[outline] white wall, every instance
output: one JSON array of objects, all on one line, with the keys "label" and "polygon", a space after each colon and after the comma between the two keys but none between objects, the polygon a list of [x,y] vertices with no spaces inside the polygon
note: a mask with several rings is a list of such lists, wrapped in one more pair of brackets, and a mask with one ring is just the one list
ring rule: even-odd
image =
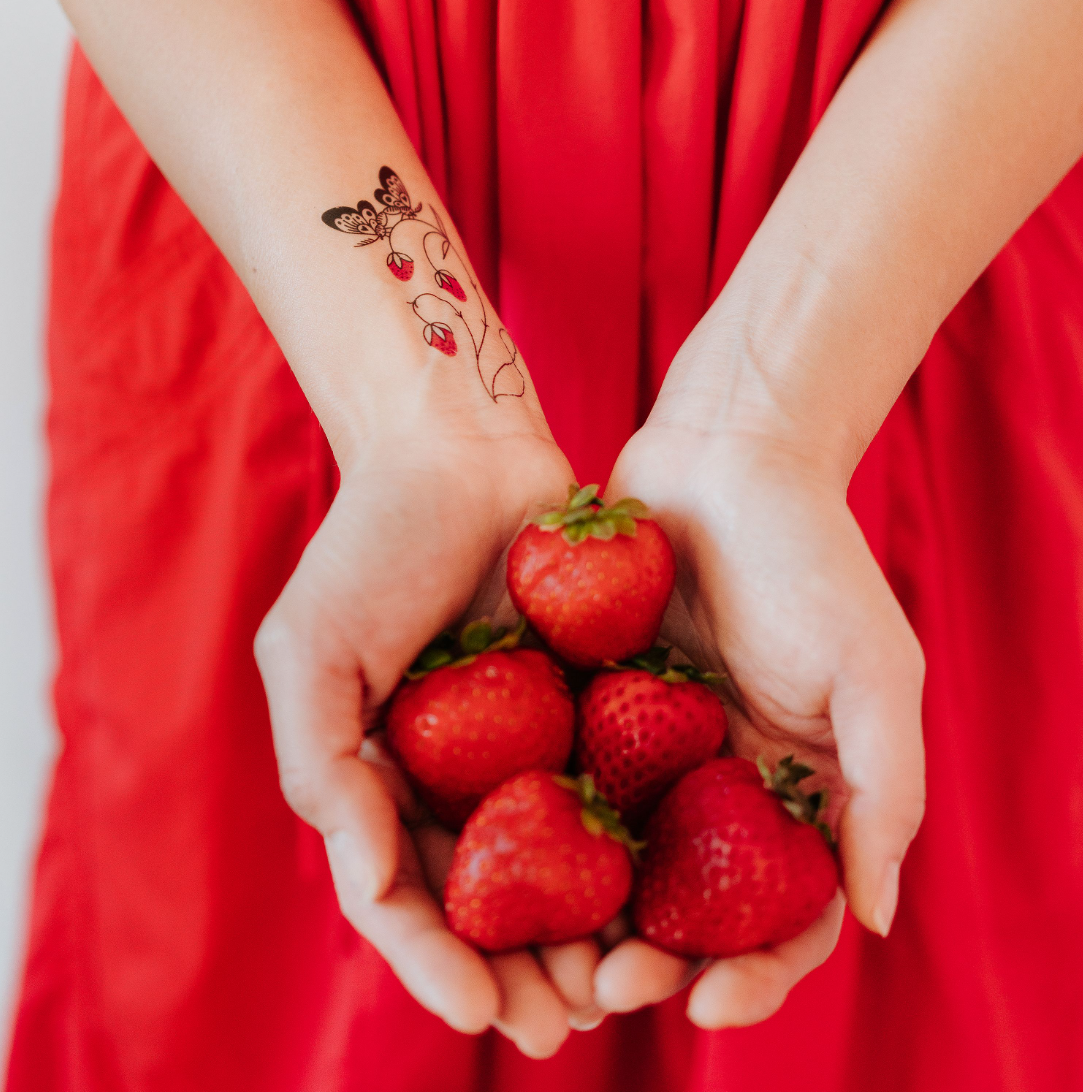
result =
[{"label": "white wall", "polygon": [[55,744],[46,694],[53,656],[49,606],[45,588],[41,520],[42,456],[42,339],[47,221],[55,184],[61,93],[70,31],[54,0],[11,0],[0,5],[0,1080],[6,1055],[11,1003],[22,959],[27,882],[37,839],[44,783]]}]

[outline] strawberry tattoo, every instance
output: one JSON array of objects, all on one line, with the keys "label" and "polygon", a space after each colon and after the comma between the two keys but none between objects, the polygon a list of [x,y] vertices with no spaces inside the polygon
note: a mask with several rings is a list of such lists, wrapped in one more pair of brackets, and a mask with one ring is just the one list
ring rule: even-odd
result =
[{"label": "strawberry tattoo", "polygon": [[837,862],[828,841],[830,834],[818,818],[824,803],[823,793],[803,794],[798,783],[814,771],[793,761],[790,755],[773,771],[739,758],[718,758],[685,775],[661,802],[646,826],[647,845],[632,902],[636,931],[650,943],[676,954],[693,958],[733,956],[790,940],[814,922],[834,895],[839,881]]},{"label": "strawberry tattoo", "polygon": [[[407,302],[421,325],[424,341],[448,357],[455,357],[461,348],[472,354],[479,378],[491,400],[523,397],[526,389],[525,377],[519,367],[518,350],[502,326],[494,327],[482,293],[462,255],[455,246],[437,208],[431,204],[423,218],[423,203],[413,204],[403,180],[388,165],[379,169],[379,186],[372,194],[379,207],[364,199],[355,205],[330,208],[322,214],[322,221],[330,228],[356,237],[358,248],[383,243],[390,249],[385,262],[391,275],[403,283],[412,280],[415,270],[414,259],[398,247],[409,247],[431,271],[437,291],[423,291]],[[456,264],[462,273],[458,277],[445,266]],[[458,341],[452,330],[453,325],[460,335]]]},{"label": "strawberry tattoo", "polygon": [[426,325],[423,332],[425,339],[430,345],[449,356],[454,356],[457,352],[457,345],[452,330],[446,324],[439,322],[434,322]]},{"label": "strawberry tattoo", "polygon": [[666,666],[670,648],[655,648],[632,660],[620,670],[597,674],[578,697],[579,725],[576,752],[579,768],[592,776],[598,788],[632,828],[637,827],[669,787],[683,775],[716,756],[725,736],[728,719],[721,701],[710,685],[722,677],[701,672],[691,665]]},{"label": "strawberry tattoo", "polygon": [[543,515],[519,534],[508,555],[507,580],[512,602],[557,653],[579,667],[597,667],[642,653],[654,643],[674,584],[675,564],[673,549],[661,527],[647,517],[647,507],[631,497],[606,508],[597,497],[597,485],[580,488],[572,484],[566,508]]},{"label": "strawberry tattoo", "polygon": [[637,847],[587,775],[577,780],[534,769],[513,778],[488,795],[467,822],[457,843],[445,888],[445,913],[452,932],[483,951],[499,952],[536,944],[557,944],[590,935],[611,922],[627,899],[632,881],[631,854]]},{"label": "strawberry tattoo", "polygon": [[392,698],[386,719],[387,743],[423,800],[444,825],[458,830],[485,794],[526,768],[559,771],[565,768],[573,743],[574,705],[559,668],[544,652],[516,647],[523,627],[511,633],[493,627],[484,619],[466,626],[458,641],[446,634],[424,651]]},{"label": "strawberry tattoo", "polygon": [[467,297],[465,292],[457,279],[451,273],[444,269],[436,270],[434,278],[438,286],[444,289],[460,301],[465,301]]},{"label": "strawberry tattoo", "polygon": [[394,276],[403,282],[410,281],[414,271],[414,261],[407,255],[400,252],[392,251],[387,258],[387,266]]}]

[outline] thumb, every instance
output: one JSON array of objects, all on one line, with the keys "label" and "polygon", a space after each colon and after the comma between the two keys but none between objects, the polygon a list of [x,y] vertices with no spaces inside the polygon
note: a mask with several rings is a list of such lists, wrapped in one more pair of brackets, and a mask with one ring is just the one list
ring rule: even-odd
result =
[{"label": "thumb", "polygon": [[438,560],[436,536],[419,537],[396,524],[410,517],[386,512],[378,519],[366,516],[373,509],[341,492],[257,634],[255,652],[266,690],[283,793],[291,807],[336,847],[353,890],[363,899],[380,898],[393,882],[398,864],[397,810],[377,769],[360,757],[367,719],[386,698],[422,647],[466,606],[479,578],[477,550],[468,564],[455,566],[447,556]]},{"label": "thumb", "polygon": [[357,655],[322,616],[324,612],[295,586],[288,587],[264,620],[256,637],[255,654],[265,687],[282,792],[291,809],[320,832],[330,849],[349,862],[349,887],[357,899],[365,903],[380,897],[392,883],[397,865],[397,810],[376,769],[359,757],[364,737],[362,714],[365,687]]}]

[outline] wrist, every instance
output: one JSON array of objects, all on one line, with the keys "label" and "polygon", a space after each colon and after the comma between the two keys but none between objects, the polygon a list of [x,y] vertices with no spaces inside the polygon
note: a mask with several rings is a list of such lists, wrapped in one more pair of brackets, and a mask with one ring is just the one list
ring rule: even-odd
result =
[{"label": "wrist", "polygon": [[[440,330],[434,332],[435,347],[425,338],[427,324],[396,299],[376,314],[369,312],[353,323],[338,321],[328,330],[283,346],[300,383],[327,436],[339,466],[344,471],[357,461],[369,462],[372,452],[395,451],[417,438],[439,440],[484,440],[526,435],[551,442],[551,437],[525,364],[499,325],[489,328],[477,354],[461,321],[453,316],[447,325],[459,334],[454,355],[440,349]],[[495,396],[484,380],[498,375]]]},{"label": "wrist", "polygon": [[388,419],[365,431],[355,430],[335,450],[341,476],[340,495],[369,496],[377,481],[400,497],[403,510],[415,512],[420,527],[428,521],[439,530],[439,519],[420,498],[438,496],[445,509],[450,504],[479,528],[507,543],[525,521],[550,508],[566,491],[573,473],[546,426],[540,410],[535,414],[520,406],[498,406],[481,428],[468,426],[445,405],[431,405],[419,400],[409,405],[398,404]]},{"label": "wrist", "polygon": [[653,423],[682,428],[741,447],[757,446],[798,458],[822,476],[846,482],[923,353],[930,335],[869,312],[861,293],[843,277],[830,278],[810,262],[797,259],[784,272],[740,267],[675,357],[650,418]]},{"label": "wrist", "polygon": [[421,429],[487,437],[525,430],[548,436],[533,387],[518,351],[474,273],[461,239],[436,200],[414,200],[394,170],[385,166],[373,174],[375,204],[364,197],[355,206],[336,206],[307,221],[306,260],[295,268],[275,253],[243,264],[252,270],[252,294],[277,338],[343,466],[367,446],[409,436]]},{"label": "wrist", "polygon": [[336,401],[335,407],[316,411],[343,476],[355,470],[366,473],[386,462],[407,459],[430,464],[451,463],[464,452],[489,451],[496,462],[502,453],[523,445],[556,446],[534,393],[513,402],[481,398],[469,387],[418,382],[403,390],[384,391],[378,396],[367,386]]}]

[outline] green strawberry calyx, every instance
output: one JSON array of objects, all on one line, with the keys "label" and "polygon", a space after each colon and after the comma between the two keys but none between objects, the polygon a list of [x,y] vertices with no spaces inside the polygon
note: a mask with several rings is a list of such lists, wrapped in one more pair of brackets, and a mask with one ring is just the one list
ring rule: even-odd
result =
[{"label": "green strawberry calyx", "polygon": [[762,756],[757,757],[756,764],[766,788],[778,795],[785,809],[795,818],[814,826],[825,838],[829,846],[834,848],[835,842],[831,830],[821,818],[829,800],[826,788],[807,794],[799,786],[799,782],[816,772],[811,768],[795,761],[792,754],[780,760],[773,772]]},{"label": "green strawberry calyx", "polygon": [[657,645],[646,651],[621,662],[607,661],[603,665],[607,670],[620,671],[641,670],[646,671],[667,683],[676,684],[691,682],[698,682],[706,685],[717,691],[722,690],[729,677],[724,673],[704,671],[690,663],[668,664],[668,658],[673,650],[671,646]]},{"label": "green strawberry calyx", "polygon": [[609,805],[604,795],[598,791],[590,774],[582,773],[577,778],[565,775],[553,775],[554,781],[563,788],[576,793],[582,804],[581,818],[584,826],[590,834],[596,837],[605,834],[622,844],[631,854],[634,860],[638,860],[638,854],[646,846],[646,842],[635,840],[621,821],[619,812]]},{"label": "green strawberry calyx", "polygon": [[593,484],[580,488],[576,482],[569,485],[567,504],[564,508],[545,513],[532,522],[544,531],[562,531],[566,543],[574,545],[589,537],[605,541],[611,540],[618,534],[635,537],[637,532],[636,520],[647,518],[649,510],[644,503],[634,498],[625,498],[610,506],[604,506],[598,497],[599,485]]},{"label": "green strawberry calyx", "polygon": [[444,631],[428,645],[404,674],[407,680],[416,680],[442,667],[459,667],[471,664],[481,653],[513,649],[517,647],[526,630],[526,618],[521,616],[513,630],[503,626],[494,628],[489,618],[481,618],[467,624],[457,636],[451,631]]}]

